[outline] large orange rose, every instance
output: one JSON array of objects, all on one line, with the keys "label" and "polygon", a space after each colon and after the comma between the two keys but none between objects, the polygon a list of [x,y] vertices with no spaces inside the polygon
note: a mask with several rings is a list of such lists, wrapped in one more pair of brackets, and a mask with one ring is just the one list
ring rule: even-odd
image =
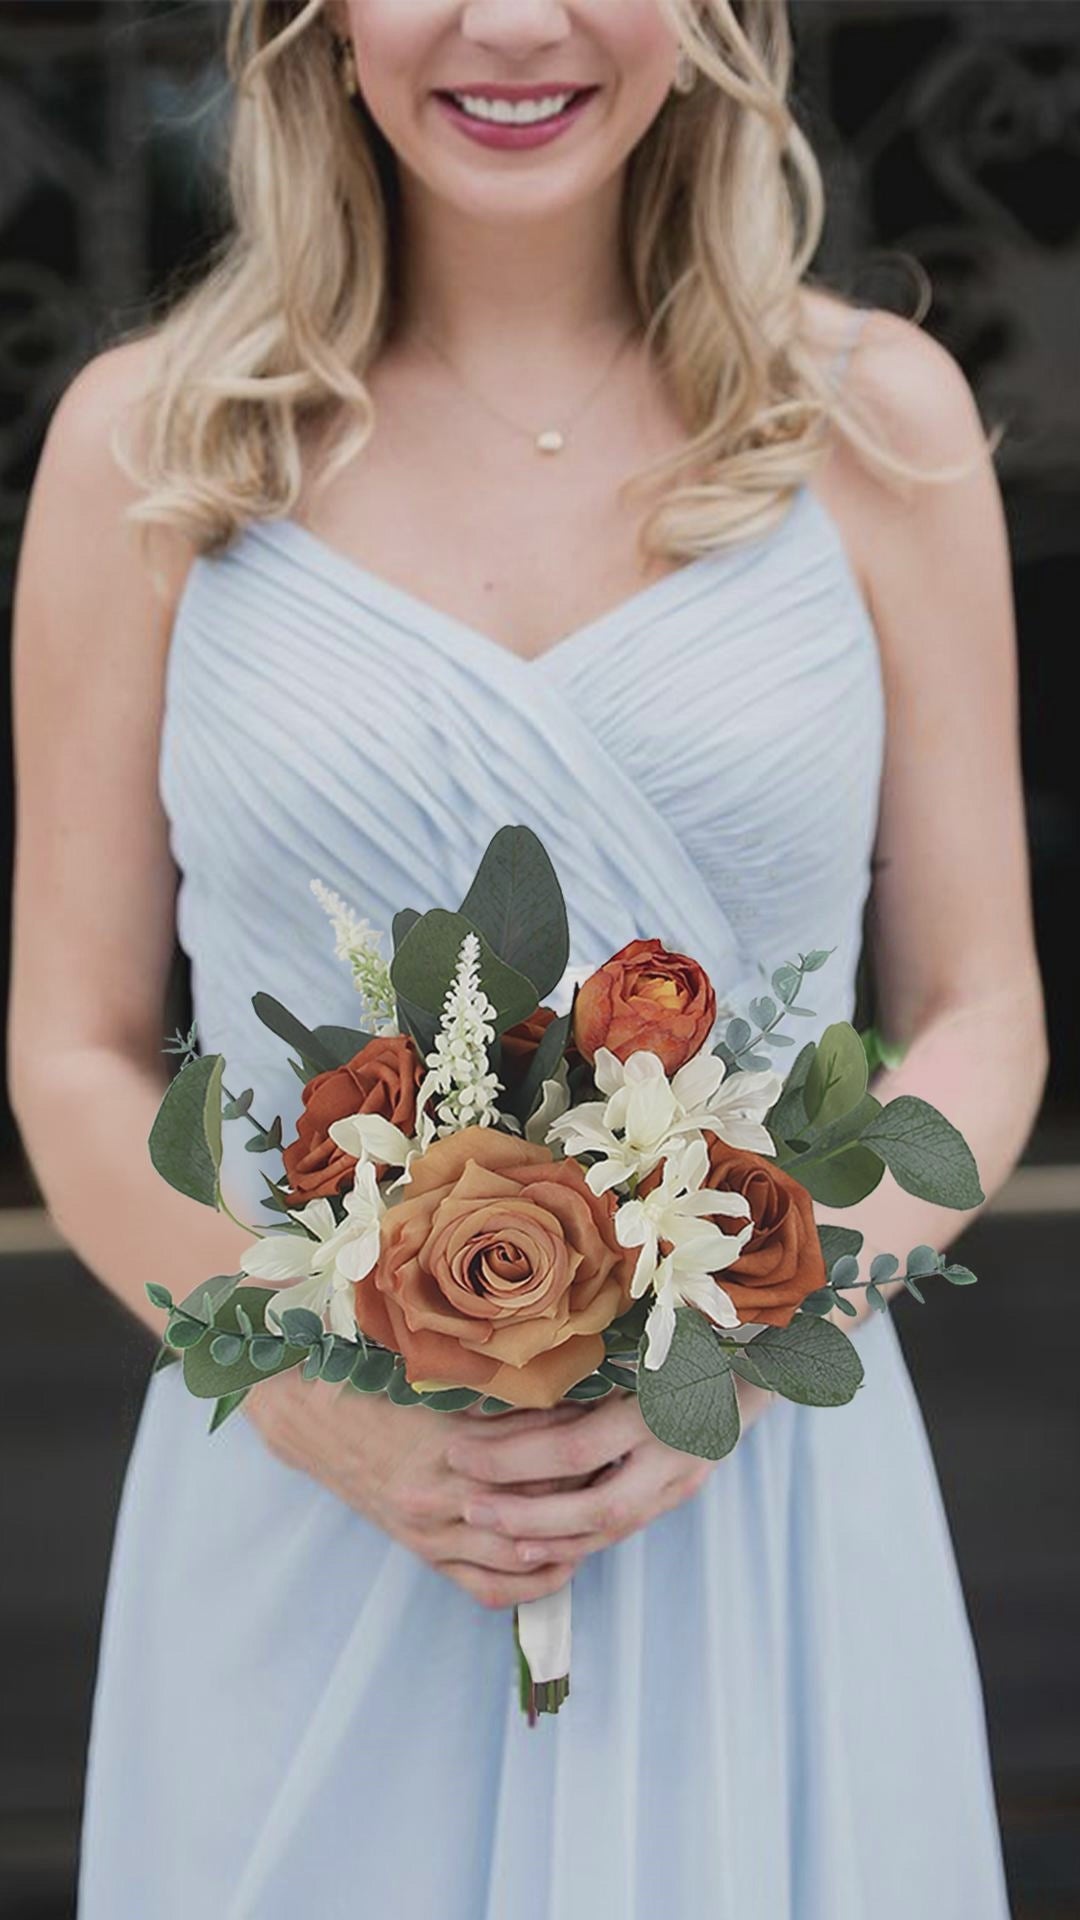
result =
[{"label": "large orange rose", "polygon": [[[416,1092],[425,1069],[411,1036],[393,1035],[373,1037],[347,1064],[318,1073],[303,1087],[303,1111],[297,1123],[297,1137],[281,1149],[286,1177],[297,1207],[317,1197],[334,1195],[352,1179],[357,1160],[332,1141],[327,1130],[334,1122],[359,1113],[374,1114],[390,1121],[412,1137],[416,1122]],[[386,1171],[385,1163],[376,1163],[376,1179]]]},{"label": "large orange rose", "polygon": [[356,1321],[366,1336],[403,1355],[408,1381],[475,1388],[519,1407],[551,1407],[605,1357],[602,1330],[630,1306],[629,1284],[637,1252],[620,1248],[613,1229],[614,1195],[593,1195],[576,1160],[556,1160],[548,1148],[492,1128],[472,1126],[436,1141],[412,1165],[403,1197],[383,1215],[380,1256],[374,1271],[355,1286]]},{"label": "large orange rose", "polygon": [[[744,1194],[751,1211],[754,1229],[736,1261],[716,1275],[717,1282],[730,1295],[742,1322],[786,1327],[806,1296],[826,1284],[827,1276],[810,1195],[792,1176],[777,1168],[768,1157],[749,1150],[732,1147],[708,1130],[703,1136],[709,1153],[709,1169],[704,1186]],[[746,1219],[718,1214],[708,1216],[724,1232],[737,1232]],[[659,1182],[659,1167],[642,1179],[638,1192],[644,1194]]]},{"label": "large orange rose", "polygon": [[591,1062],[602,1045],[623,1061],[635,1050],[650,1050],[660,1057],[666,1073],[672,1074],[697,1053],[708,1038],[716,1016],[716,996],[707,974],[695,959],[667,950],[658,939],[632,940],[581,985],[575,1001],[573,1032],[579,1051]]}]

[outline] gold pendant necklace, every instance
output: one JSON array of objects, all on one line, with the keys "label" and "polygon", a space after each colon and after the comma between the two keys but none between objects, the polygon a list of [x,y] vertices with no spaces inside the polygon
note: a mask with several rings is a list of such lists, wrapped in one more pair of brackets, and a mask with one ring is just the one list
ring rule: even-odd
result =
[{"label": "gold pendant necklace", "polygon": [[505,426],[530,439],[536,452],[549,456],[561,453],[565,448],[571,429],[579,423],[610,377],[624,352],[637,335],[632,328],[623,336],[609,362],[571,417],[561,427],[551,426],[538,430],[511,418],[467,381],[434,338],[422,331],[421,337],[443,362],[460,387]]}]

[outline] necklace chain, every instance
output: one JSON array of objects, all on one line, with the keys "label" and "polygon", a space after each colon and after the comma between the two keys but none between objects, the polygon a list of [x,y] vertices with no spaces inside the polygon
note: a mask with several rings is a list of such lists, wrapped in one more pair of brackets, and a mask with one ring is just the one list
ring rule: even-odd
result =
[{"label": "necklace chain", "polygon": [[551,426],[541,429],[525,425],[507,414],[466,379],[433,336],[422,330],[420,336],[445,365],[463,391],[467,392],[494,418],[517,433],[530,439],[538,452],[550,454],[562,451],[571,430],[579,424],[614,371],[623,354],[635,337],[635,329],[630,329],[622,337],[609,361],[572,414],[559,426]]}]

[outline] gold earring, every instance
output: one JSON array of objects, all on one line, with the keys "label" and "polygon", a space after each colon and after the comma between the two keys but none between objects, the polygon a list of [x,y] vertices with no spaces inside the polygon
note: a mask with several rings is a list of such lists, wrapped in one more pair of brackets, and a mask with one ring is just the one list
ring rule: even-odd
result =
[{"label": "gold earring", "polygon": [[677,57],[672,84],[673,90],[682,95],[687,95],[693,90],[697,77],[697,69],[695,64],[684,51],[680,51]]},{"label": "gold earring", "polygon": [[342,36],[335,36],[335,49],[338,59],[339,70],[343,87],[349,97],[355,97],[360,91],[353,44],[350,38]]}]

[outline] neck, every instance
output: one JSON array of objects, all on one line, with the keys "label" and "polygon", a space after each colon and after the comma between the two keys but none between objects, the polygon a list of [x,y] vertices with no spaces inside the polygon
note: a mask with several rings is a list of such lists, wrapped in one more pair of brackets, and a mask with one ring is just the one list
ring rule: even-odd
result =
[{"label": "neck", "polygon": [[533,354],[541,356],[628,330],[636,312],[621,260],[620,231],[621,182],[617,177],[586,204],[554,217],[505,223],[479,221],[433,200],[412,178],[402,183],[402,263],[397,333],[403,341],[427,334],[462,365],[492,368],[502,360],[519,364]]}]

